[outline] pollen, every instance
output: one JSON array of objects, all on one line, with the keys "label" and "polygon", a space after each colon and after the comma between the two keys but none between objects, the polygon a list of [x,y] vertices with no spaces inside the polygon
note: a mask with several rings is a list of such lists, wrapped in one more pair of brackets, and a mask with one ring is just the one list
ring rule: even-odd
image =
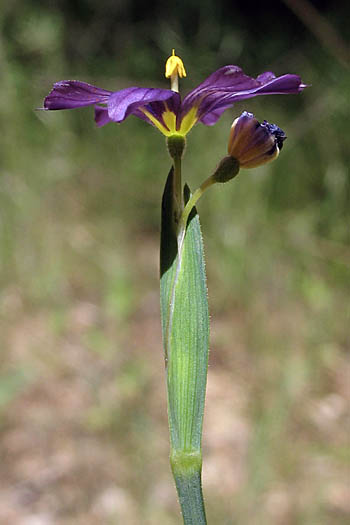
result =
[{"label": "pollen", "polygon": [[166,78],[170,78],[176,75],[181,78],[186,77],[186,73],[185,68],[183,62],[179,57],[175,55],[175,51],[173,48],[172,53],[172,55],[167,59],[165,69],[165,76]]}]

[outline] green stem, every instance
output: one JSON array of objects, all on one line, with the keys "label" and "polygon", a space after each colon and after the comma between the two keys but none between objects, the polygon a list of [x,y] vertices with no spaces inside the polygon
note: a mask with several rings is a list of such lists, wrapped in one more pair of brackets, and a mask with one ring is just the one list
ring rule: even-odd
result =
[{"label": "green stem", "polygon": [[201,477],[201,454],[178,451],[171,454],[171,463],[173,474],[175,480],[180,503],[183,517],[184,525],[207,525],[204,503],[202,492]]},{"label": "green stem", "polygon": [[199,188],[197,188],[188,201],[186,205],[183,209],[180,218],[178,228],[178,233],[177,237],[179,254],[181,254],[184,239],[186,231],[187,224],[188,218],[192,210],[200,198],[206,190],[216,182],[212,175],[203,182]]},{"label": "green stem", "polygon": [[182,184],[181,159],[181,156],[175,156],[173,160],[174,164],[174,177],[173,181],[174,185],[174,205],[175,221],[177,225],[179,221],[184,207]]},{"label": "green stem", "polygon": [[[206,525],[206,520],[201,485],[201,441],[208,361],[209,343],[209,319],[203,247],[198,214],[190,214],[196,200],[211,182],[204,184],[196,194],[189,207],[182,208],[181,213],[176,217],[179,207],[179,198],[175,196],[180,186],[180,161],[173,154],[174,165],[169,174],[163,195],[162,206],[161,261],[161,297],[162,327],[167,379],[169,428],[170,430],[171,464],[185,525]],[[178,233],[181,222],[186,232],[180,250],[178,248]],[[190,189],[186,185],[182,202],[187,202],[191,199]],[[183,210],[186,209],[187,219],[184,220]],[[175,167],[177,171],[177,180],[175,180]]]}]

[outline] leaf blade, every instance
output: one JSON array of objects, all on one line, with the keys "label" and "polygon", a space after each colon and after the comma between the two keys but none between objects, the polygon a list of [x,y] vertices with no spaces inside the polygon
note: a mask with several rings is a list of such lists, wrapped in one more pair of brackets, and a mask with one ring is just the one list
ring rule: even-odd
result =
[{"label": "leaf blade", "polygon": [[[168,412],[172,450],[181,451],[200,452],[207,373],[209,345],[209,319],[203,245],[198,213],[194,210],[190,215],[180,257],[178,253],[172,204],[173,173],[171,169],[163,194],[162,209],[161,258],[160,264],[161,274],[161,306],[163,339],[167,372]],[[185,202],[189,197],[189,189],[185,187]]]}]

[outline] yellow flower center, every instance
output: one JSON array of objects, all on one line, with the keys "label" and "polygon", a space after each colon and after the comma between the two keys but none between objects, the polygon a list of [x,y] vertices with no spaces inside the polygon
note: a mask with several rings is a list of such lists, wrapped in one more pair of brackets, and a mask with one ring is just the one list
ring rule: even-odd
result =
[{"label": "yellow flower center", "polygon": [[[166,102],[164,102],[164,110],[161,115],[161,119],[159,119],[144,107],[140,109],[163,135],[170,137],[175,135],[185,137],[198,120],[197,118],[198,108],[195,106],[189,109],[178,124],[176,114],[170,110]],[[165,70],[165,77],[171,79],[171,90],[177,92],[178,92],[178,78],[186,77],[186,73],[183,62],[179,57],[175,55],[175,51],[173,48],[172,54],[167,60]]]},{"label": "yellow flower center", "polygon": [[145,108],[140,108],[141,110],[162,134],[168,137],[174,135],[186,136],[187,134],[196,123],[197,121],[197,107],[192,107],[185,116],[181,120],[179,129],[177,129],[176,124],[176,116],[173,112],[169,110],[166,103],[164,103],[165,109],[163,113],[162,112],[162,117],[164,124],[155,117]]}]

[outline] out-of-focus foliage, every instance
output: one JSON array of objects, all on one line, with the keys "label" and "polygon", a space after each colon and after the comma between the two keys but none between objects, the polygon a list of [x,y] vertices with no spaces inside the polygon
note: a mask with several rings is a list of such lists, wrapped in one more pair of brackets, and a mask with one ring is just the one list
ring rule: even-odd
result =
[{"label": "out-of-focus foliage", "polygon": [[[349,378],[346,355],[349,350],[350,234],[349,71],[338,48],[317,40],[315,33],[282,2],[252,10],[250,2],[188,2],[148,4],[123,0],[40,2],[14,0],[3,5],[0,12],[0,119],[3,131],[0,143],[0,198],[1,316],[0,437],[3,444],[0,503],[0,521],[17,524],[33,517],[46,524],[113,523],[179,523],[178,510],[167,462],[168,445],[158,299],[158,243],[161,194],[170,163],[161,134],[133,117],[121,124],[96,129],[91,108],[68,112],[35,112],[54,81],[74,77],[112,90],[132,85],[168,86],[163,76],[164,63],[173,46],[183,59],[189,76],[180,84],[184,93],[220,66],[234,62],[253,77],[266,70],[298,73],[311,87],[299,96],[257,98],[228,110],[213,129],[198,125],[189,134],[183,174],[192,189],[198,186],[225,153],[231,120],[244,109],[283,128],[289,136],[278,160],[266,167],[241,173],[233,182],[210,190],[199,205],[206,250],[212,329],[207,409],[204,432],[204,485],[210,523],[288,524],[347,523],[349,518],[346,412]],[[348,35],[348,1],[313,3],[343,44]]]}]

